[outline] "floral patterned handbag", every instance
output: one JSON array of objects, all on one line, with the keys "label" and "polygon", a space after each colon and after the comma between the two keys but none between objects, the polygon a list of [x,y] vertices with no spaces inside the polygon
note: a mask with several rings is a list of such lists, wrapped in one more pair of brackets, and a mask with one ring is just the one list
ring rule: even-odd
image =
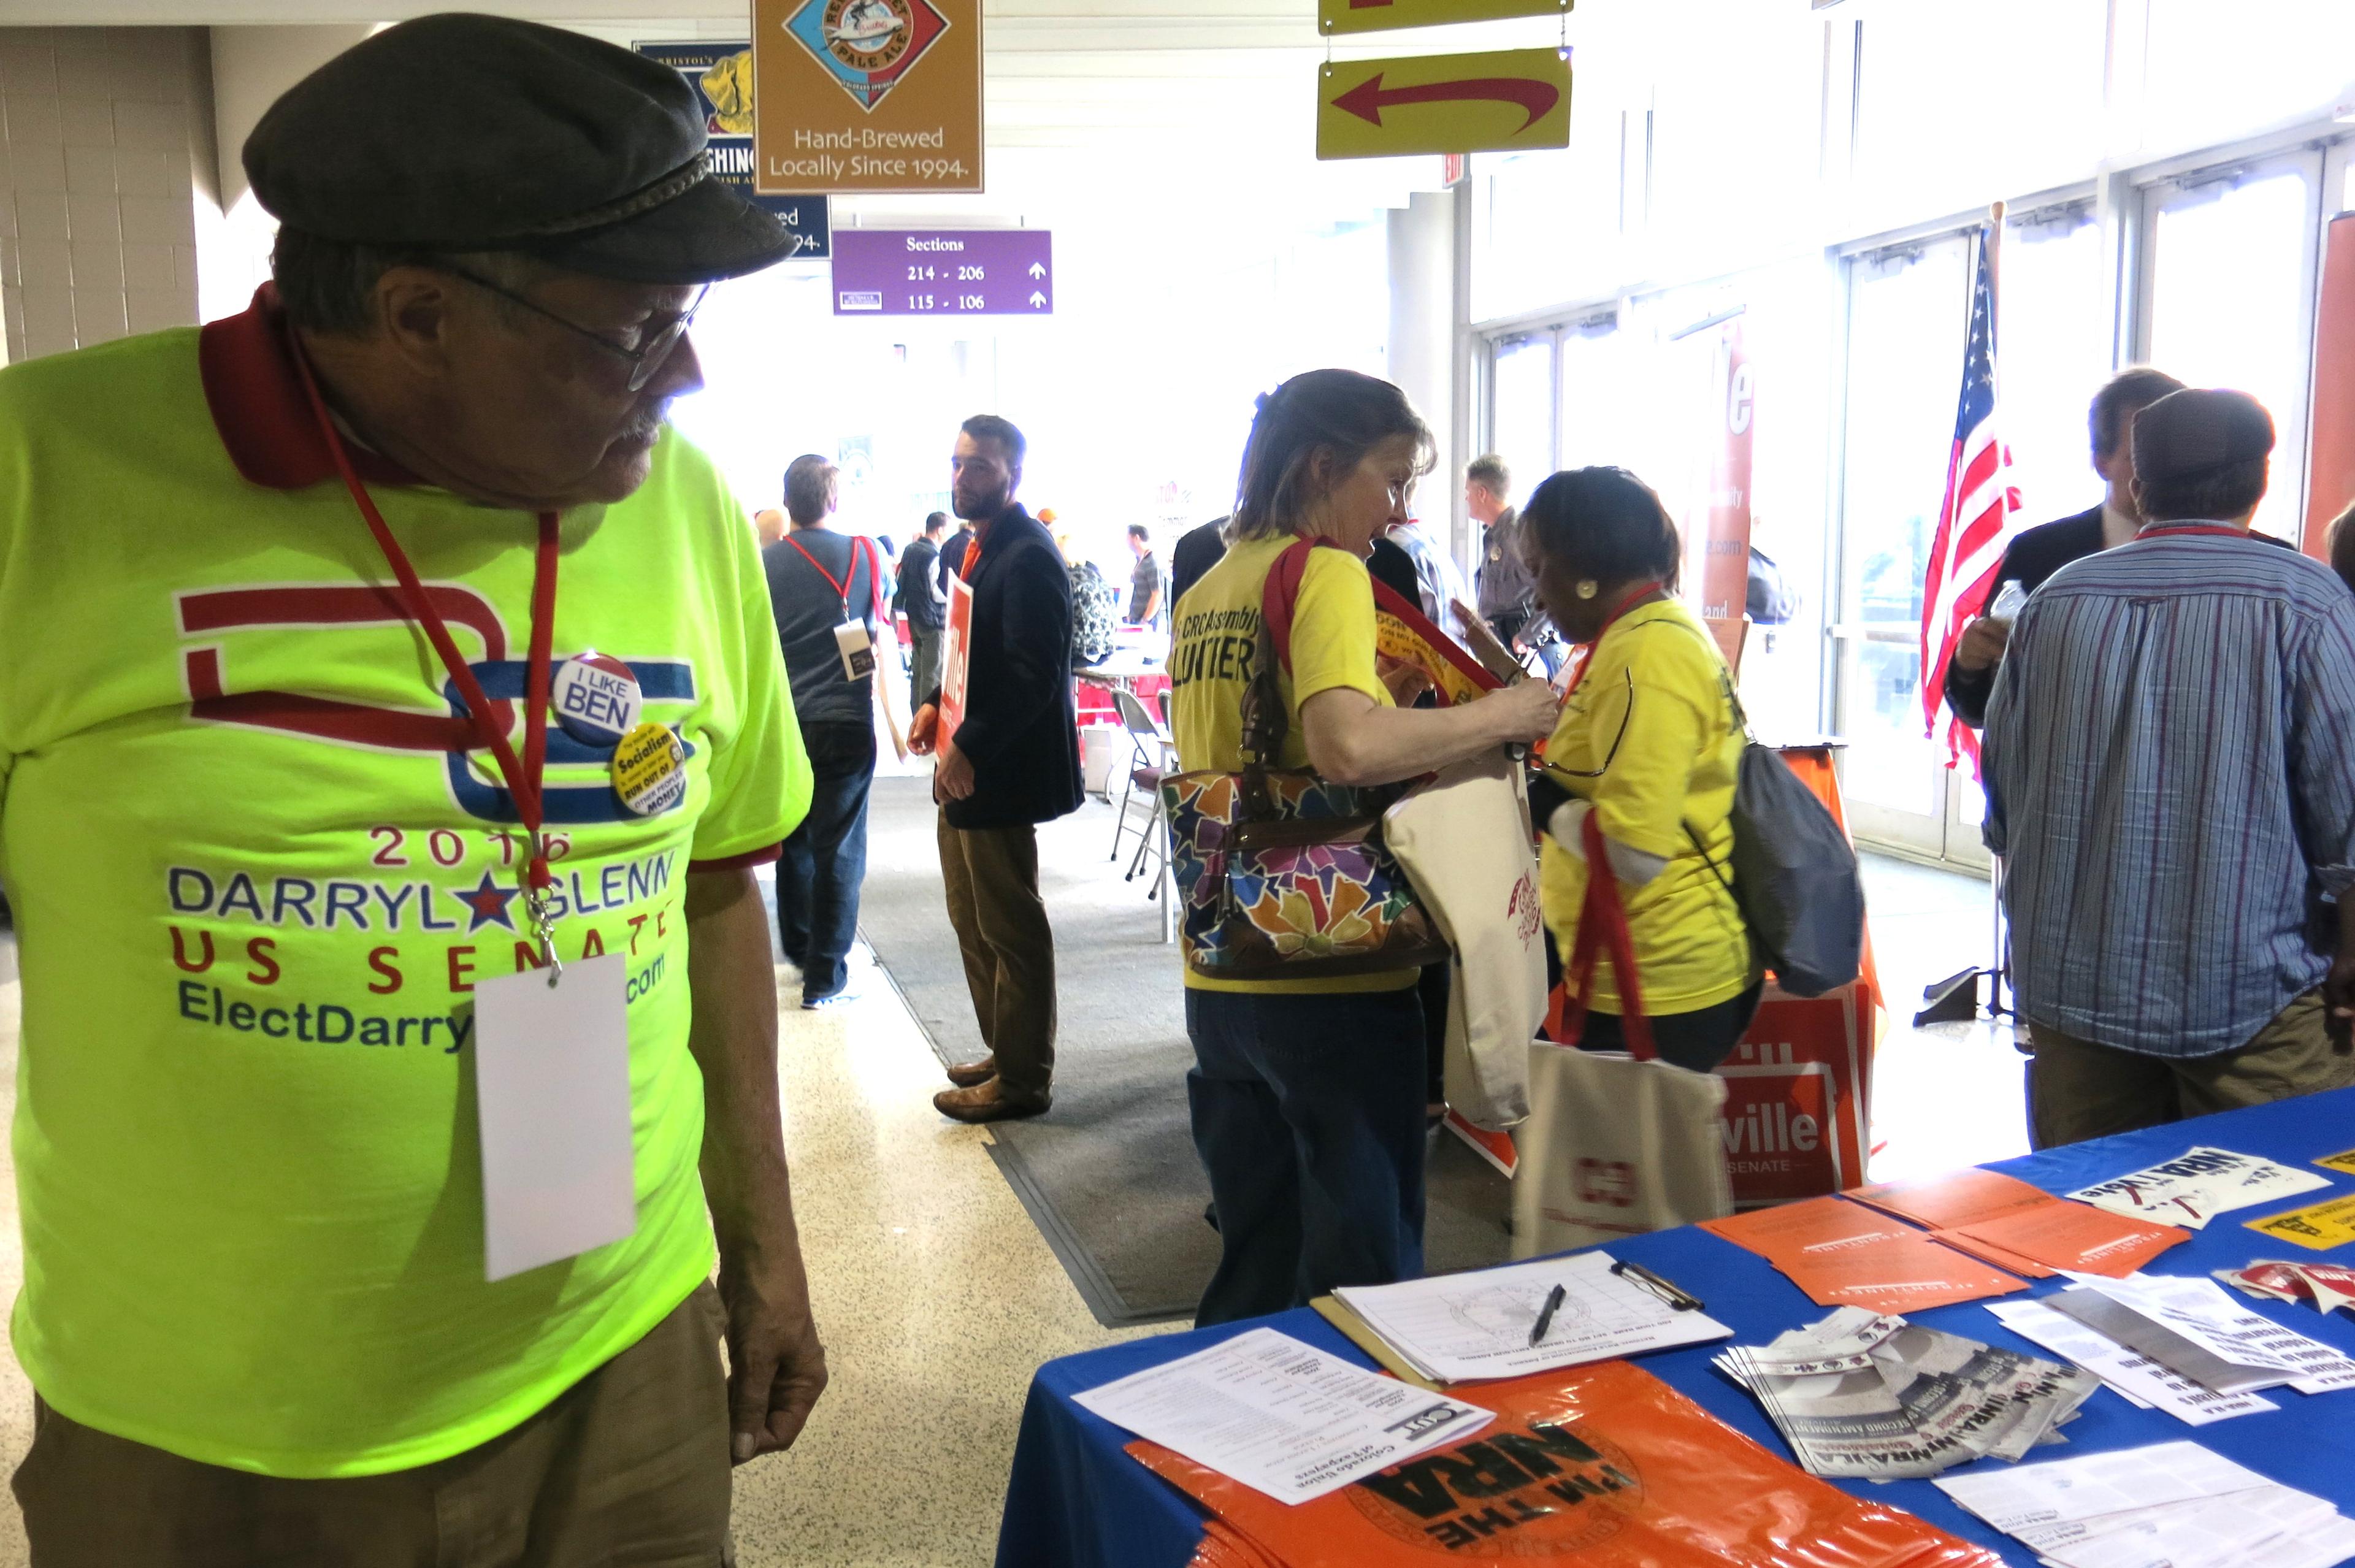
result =
[{"label": "floral patterned handbag", "polygon": [[1281,752],[1288,720],[1275,671],[1288,655],[1291,610],[1311,545],[1304,540],[1278,557],[1264,591],[1255,676],[1244,699],[1242,771],[1186,773],[1164,779],[1160,792],[1172,835],[1172,866],[1181,902],[1183,941],[1188,965],[1196,974],[1231,979],[1311,979],[1414,968],[1446,957],[1449,951],[1405,873],[1382,842],[1382,811],[1407,792],[1408,784],[1355,788],[1324,780],[1309,770],[1270,767]]}]

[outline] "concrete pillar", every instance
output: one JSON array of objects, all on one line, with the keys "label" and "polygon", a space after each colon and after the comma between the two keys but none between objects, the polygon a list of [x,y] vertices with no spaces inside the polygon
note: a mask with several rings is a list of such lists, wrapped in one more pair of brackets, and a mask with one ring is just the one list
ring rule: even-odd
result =
[{"label": "concrete pillar", "polygon": [[1444,540],[1460,565],[1465,560],[1460,469],[1467,455],[1455,450],[1458,421],[1455,355],[1456,254],[1454,195],[1448,193],[1417,193],[1408,208],[1391,210],[1388,219],[1390,314],[1387,362],[1391,379],[1401,387],[1433,432],[1439,446],[1437,464],[1418,493],[1418,511],[1428,530]]}]

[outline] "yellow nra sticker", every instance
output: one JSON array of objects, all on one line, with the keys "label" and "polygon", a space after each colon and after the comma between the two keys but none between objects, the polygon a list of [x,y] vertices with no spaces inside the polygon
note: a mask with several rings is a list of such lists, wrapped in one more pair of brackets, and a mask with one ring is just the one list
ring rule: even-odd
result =
[{"label": "yellow nra sticker", "polygon": [[2355,1241],[2355,1198],[2340,1198],[2311,1207],[2245,1222],[2248,1228],[2311,1250],[2329,1250]]},{"label": "yellow nra sticker", "polygon": [[677,736],[664,724],[649,721],[636,725],[620,741],[612,756],[611,770],[613,787],[623,805],[634,814],[647,817],[675,807],[684,799],[687,782],[684,747]]},{"label": "yellow nra sticker", "polygon": [[2355,1175],[2355,1148],[2335,1154],[2318,1157],[2313,1162],[2319,1166]]}]

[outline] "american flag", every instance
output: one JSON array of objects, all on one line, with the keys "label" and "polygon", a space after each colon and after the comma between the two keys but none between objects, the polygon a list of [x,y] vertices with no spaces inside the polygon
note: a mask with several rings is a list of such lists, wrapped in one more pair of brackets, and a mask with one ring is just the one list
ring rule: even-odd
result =
[{"label": "american flag", "polygon": [[1986,229],[1978,236],[1970,317],[1955,435],[1944,498],[1928,562],[1921,636],[1921,691],[1927,734],[1934,734],[1944,711],[1950,768],[1967,754],[1977,772],[1978,736],[1944,709],[1944,673],[1965,626],[1983,611],[2021,500],[2010,479],[2011,453],[1998,433],[1993,289]]}]

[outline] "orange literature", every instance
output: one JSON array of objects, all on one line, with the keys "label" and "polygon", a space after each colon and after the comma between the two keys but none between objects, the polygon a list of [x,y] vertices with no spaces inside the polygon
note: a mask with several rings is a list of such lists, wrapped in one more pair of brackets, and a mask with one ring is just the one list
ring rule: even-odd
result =
[{"label": "orange literature", "polygon": [[1825,1306],[1855,1306],[1877,1312],[1907,1313],[2025,1290],[2025,1282],[1910,1229],[1898,1236],[1874,1239],[1802,1262],[1777,1264],[1815,1301]]},{"label": "orange literature", "polygon": [[1860,1242],[1912,1234],[1908,1228],[1871,1210],[1836,1197],[1819,1197],[1720,1219],[1700,1221],[1700,1227],[1780,1265],[1856,1245]]},{"label": "orange literature", "polygon": [[1933,1230],[1962,1227],[2056,1200],[2051,1194],[2014,1178],[1979,1168],[1966,1168],[1931,1177],[1853,1189],[1847,1196]]},{"label": "orange literature", "polygon": [[1965,1232],[1954,1230],[1939,1230],[1930,1233],[1939,1242],[2007,1271],[2030,1278],[2053,1277],[2055,1272],[2032,1259],[1972,1237]]},{"label": "orange literature", "polygon": [[1420,1568],[1448,1556],[1575,1563],[1581,1568],[1648,1568],[1660,1563],[1750,1568],[2000,1568],[2000,1558],[1891,1507],[1853,1497],[1780,1459],[1649,1374],[1622,1360],[1485,1385],[1480,1398],[1497,1419],[1465,1443],[1400,1465],[1298,1506],[1288,1506],[1159,1446],[1139,1440],[1127,1451],[1209,1509],[1221,1534],[1240,1537],[1257,1555],[1215,1549],[1204,1562],[1282,1565],[1285,1568]]},{"label": "orange literature", "polygon": [[1958,1227],[1961,1237],[2030,1258],[2051,1268],[2124,1278],[2162,1252],[2191,1238],[2189,1231],[2112,1212],[2073,1200],[2051,1200],[2041,1205]]}]

